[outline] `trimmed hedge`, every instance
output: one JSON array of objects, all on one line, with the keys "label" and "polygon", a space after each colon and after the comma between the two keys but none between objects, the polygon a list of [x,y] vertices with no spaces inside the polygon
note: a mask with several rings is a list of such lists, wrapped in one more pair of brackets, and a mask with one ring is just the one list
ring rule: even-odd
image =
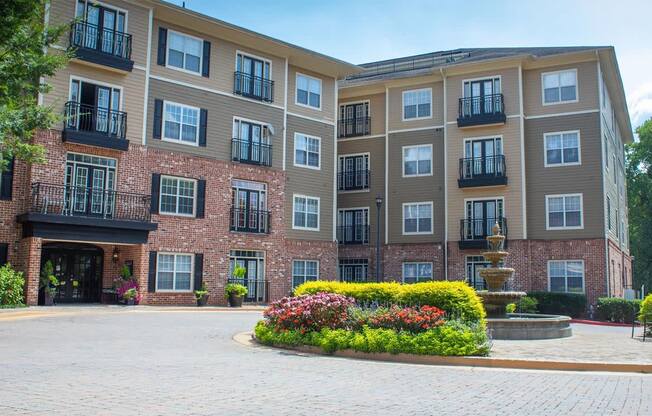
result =
[{"label": "trimmed hedge", "polygon": [[0,268],[0,306],[7,307],[17,307],[23,305],[23,289],[25,282],[22,272],[17,272],[8,263]]},{"label": "trimmed hedge", "polygon": [[580,316],[585,312],[587,301],[585,294],[579,294],[552,292],[529,292],[526,296],[536,298],[538,302],[538,311],[542,314],[567,315],[575,318]]},{"label": "trimmed hedge", "polygon": [[632,323],[632,319],[638,314],[640,307],[641,301],[637,299],[635,300],[628,300],[621,298],[599,298],[597,302],[596,313],[598,320],[625,323]]},{"label": "trimmed hedge", "polygon": [[327,293],[335,293],[352,297],[359,303],[377,302],[381,304],[398,304],[406,306],[420,306],[424,305],[435,306],[445,311],[449,316],[472,322],[483,322],[486,315],[482,302],[473,288],[463,282],[441,281],[425,282],[412,284],[388,283],[349,283],[333,281],[312,281],[299,286],[294,291],[295,296],[306,294]]},{"label": "trimmed hedge", "polygon": [[640,305],[639,318],[642,322],[644,317],[647,317],[648,322],[650,318],[651,315],[652,317],[652,293],[647,295],[641,303]]}]

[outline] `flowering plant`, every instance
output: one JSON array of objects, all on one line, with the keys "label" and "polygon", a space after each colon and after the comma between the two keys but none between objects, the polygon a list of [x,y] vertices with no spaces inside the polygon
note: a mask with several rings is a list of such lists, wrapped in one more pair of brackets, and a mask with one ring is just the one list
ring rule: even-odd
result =
[{"label": "flowering plant", "polygon": [[134,303],[137,304],[139,303],[142,297],[139,291],[139,286],[135,280],[130,280],[126,281],[123,281],[121,285],[117,287],[116,291],[118,298],[126,301],[130,299],[134,299]]},{"label": "flowering plant", "polygon": [[271,305],[264,313],[270,324],[277,330],[299,330],[304,333],[308,331],[319,331],[323,328],[342,328],[348,318],[348,308],[354,304],[354,299],[342,295],[326,293],[320,293],[313,295],[304,295],[296,297],[285,297]]},{"label": "flowering plant", "polygon": [[414,333],[423,332],[443,324],[444,311],[434,306],[421,306],[420,308],[410,307],[401,308],[393,304],[390,308],[379,311],[368,318],[367,325],[372,328],[377,328],[392,329],[398,331],[406,331]]}]

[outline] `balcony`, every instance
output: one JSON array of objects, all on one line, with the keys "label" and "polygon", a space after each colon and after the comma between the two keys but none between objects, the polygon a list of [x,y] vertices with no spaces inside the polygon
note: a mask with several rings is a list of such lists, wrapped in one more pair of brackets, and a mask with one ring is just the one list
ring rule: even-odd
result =
[{"label": "balcony", "polygon": [[370,133],[370,127],[371,117],[359,117],[355,118],[340,119],[338,122],[338,137],[341,138],[353,137],[369,135]]},{"label": "balcony", "polygon": [[350,245],[354,245],[369,244],[369,225],[357,225],[337,226],[337,239],[339,244]]},{"label": "balcony", "polygon": [[[465,219],[460,220],[460,234],[459,249],[484,249],[488,248],[486,238],[488,235],[492,235],[492,228],[496,222],[500,225],[503,235],[508,236],[507,219],[504,217],[499,217],[497,218]],[[505,240],[505,244],[507,244],[507,240]]]},{"label": "balcony", "polygon": [[503,94],[492,94],[482,96],[459,98],[459,109],[457,123],[460,128],[484,125],[505,123],[506,119],[504,111],[503,98]]},{"label": "balcony", "polygon": [[507,181],[505,159],[504,155],[496,155],[474,158],[463,158],[459,160],[459,174],[458,185],[460,188],[471,187],[506,185]]},{"label": "balcony", "polygon": [[370,170],[354,170],[352,171],[338,172],[338,190],[341,191],[364,190],[369,189],[370,183]]},{"label": "balcony", "polygon": [[127,150],[129,143],[126,138],[127,118],[127,113],[88,105],[70,101],[65,104],[64,113],[64,125],[62,135],[62,141],[118,150]]},{"label": "balcony", "polygon": [[36,237],[77,241],[90,241],[133,244],[146,243],[149,231],[155,230],[158,226],[151,222],[150,208],[151,204],[151,196],[78,186],[57,185],[42,183],[32,183],[30,204],[27,209],[27,213],[18,216],[18,221],[23,223],[23,233],[25,237]]},{"label": "balcony", "polygon": [[244,208],[233,208],[232,206],[230,216],[230,231],[263,234],[269,234],[270,230],[270,224],[271,214],[269,211]]},{"label": "balcony", "polygon": [[132,71],[134,63],[131,59],[132,43],[132,35],[109,29],[100,29],[97,25],[85,22],[74,22],[71,24],[70,37],[70,46],[76,49],[75,55],[78,59],[97,64],[128,72]]},{"label": "balcony", "polygon": [[272,146],[273,145],[234,138],[232,140],[232,160],[242,163],[265,166],[272,166]]},{"label": "balcony", "polygon": [[274,88],[274,81],[254,75],[236,71],[234,74],[234,94],[236,94],[248,98],[260,101],[271,103],[273,102]]}]

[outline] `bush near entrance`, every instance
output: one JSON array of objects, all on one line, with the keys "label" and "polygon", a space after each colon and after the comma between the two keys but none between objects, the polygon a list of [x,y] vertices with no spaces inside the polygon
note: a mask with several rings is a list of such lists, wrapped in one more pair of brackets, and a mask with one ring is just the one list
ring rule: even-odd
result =
[{"label": "bush near entrance", "polygon": [[587,300],[584,294],[549,292],[529,292],[527,296],[535,298],[538,302],[537,308],[539,313],[543,314],[564,315],[570,316],[576,318],[585,313]]},{"label": "bush near entrance", "polygon": [[16,272],[8,263],[6,265],[0,268],[0,307],[14,307],[23,305],[23,289],[25,282],[22,272]]},{"label": "bush near entrance", "polygon": [[641,303],[641,300],[636,299],[632,300],[628,300],[621,298],[598,298],[596,311],[598,320],[623,323],[632,323],[639,311]]}]

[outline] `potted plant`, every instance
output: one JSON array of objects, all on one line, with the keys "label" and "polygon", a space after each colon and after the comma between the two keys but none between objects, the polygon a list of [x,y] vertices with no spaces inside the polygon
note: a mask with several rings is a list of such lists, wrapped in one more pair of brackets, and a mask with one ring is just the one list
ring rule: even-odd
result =
[{"label": "potted plant", "polygon": [[135,287],[132,287],[128,289],[123,293],[122,297],[126,305],[134,305],[136,304],[136,300],[138,296],[138,293]]},{"label": "potted plant", "polygon": [[44,265],[41,271],[39,285],[43,292],[44,297],[43,298],[45,306],[51,306],[54,304],[54,300],[56,293],[56,289],[58,285],[59,287],[59,282],[57,278],[54,274],[54,267],[52,261],[48,260]]},{"label": "potted plant", "polygon": [[194,291],[198,307],[205,306],[207,303],[209,296],[208,290],[207,289],[205,283],[202,283],[201,289],[197,290]]},{"label": "potted plant", "polygon": [[235,283],[228,283],[225,288],[225,296],[227,297],[228,301],[230,307],[241,307],[243,300],[244,296],[248,293],[247,287],[241,284]]}]

